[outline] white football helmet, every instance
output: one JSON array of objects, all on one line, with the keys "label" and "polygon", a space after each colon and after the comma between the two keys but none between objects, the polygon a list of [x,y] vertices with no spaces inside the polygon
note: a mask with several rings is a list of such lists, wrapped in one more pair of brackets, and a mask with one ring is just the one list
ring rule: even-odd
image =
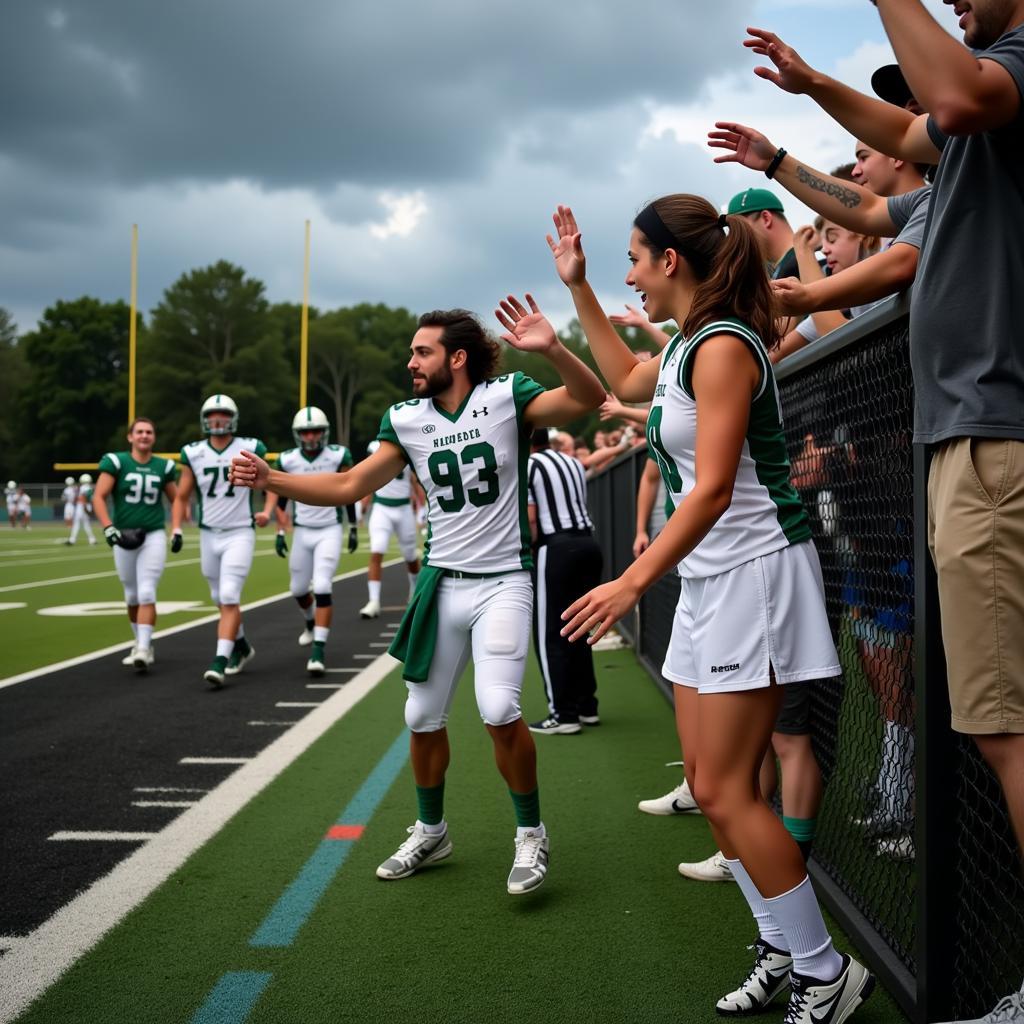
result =
[{"label": "white football helmet", "polygon": [[90,484],[94,481],[91,475],[87,473],[82,473],[79,478],[79,484]]},{"label": "white football helmet", "polygon": [[17,485],[16,481],[12,480],[8,480],[6,487],[7,490],[13,490],[17,489]]},{"label": "white football helmet", "polygon": [[[311,452],[326,447],[330,423],[326,415],[320,408],[313,406],[306,406],[298,411],[292,421],[292,431],[296,446],[301,450]],[[321,431],[319,438],[312,441],[304,441],[300,435],[303,430],[307,431],[314,430]]]},{"label": "white football helmet", "polygon": [[66,477],[64,482],[66,486],[73,486],[75,482],[74,478],[71,476]]},{"label": "white football helmet", "polygon": [[[236,404],[229,396],[222,394],[216,394],[209,397],[203,404],[201,410],[201,425],[204,434],[213,436],[232,435],[236,433],[238,424],[238,409]],[[221,412],[229,414],[231,418],[229,424],[226,428],[211,429],[208,424],[208,415],[214,412]]]}]

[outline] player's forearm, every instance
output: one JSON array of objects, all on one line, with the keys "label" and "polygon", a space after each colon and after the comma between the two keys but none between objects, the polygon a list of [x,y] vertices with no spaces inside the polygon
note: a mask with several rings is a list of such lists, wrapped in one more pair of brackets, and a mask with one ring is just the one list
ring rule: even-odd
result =
[{"label": "player's forearm", "polygon": [[102,496],[97,493],[93,497],[93,507],[99,525],[105,529],[112,524],[112,520],[108,513],[106,502]]},{"label": "player's forearm", "polygon": [[695,548],[729,507],[731,496],[720,489],[702,489],[698,484],[680,503],[657,538],[637,560],[623,573],[622,578],[643,593],[675,566]]},{"label": "player's forearm", "polygon": [[904,151],[908,129],[915,119],[915,115],[888,102],[867,96],[826,75],[816,74],[808,93],[826,112],[856,138],[872,148],[894,157],[914,160],[914,156]]},{"label": "player's forearm", "polygon": [[769,352],[769,359],[773,364],[777,364],[782,360],[807,345],[809,341],[799,331],[793,330],[785,336],[779,346]]},{"label": "player's forearm", "polygon": [[919,252],[915,246],[899,243],[819,282],[808,285],[806,289],[806,311],[812,313],[822,310],[837,310],[867,304],[904,290],[912,284],[915,276]]},{"label": "player's forearm", "polygon": [[646,473],[642,475],[638,488],[636,514],[636,530],[646,533],[651,516],[657,491],[657,486],[656,482],[651,481]]},{"label": "player's forearm", "polygon": [[805,283],[821,280],[825,275],[814,251],[804,246],[798,246],[795,250],[799,279]]},{"label": "player's forearm", "polygon": [[648,401],[652,396],[651,392],[637,393],[637,389],[631,385],[630,378],[641,364],[634,354],[618,335],[599,303],[589,283],[585,281],[570,288],[571,293],[580,323],[599,367],[612,392],[622,400],[633,401]]},{"label": "player's forearm", "polygon": [[616,413],[614,418],[627,421],[642,426],[646,426],[649,410],[645,408],[624,407],[620,411]]},{"label": "player's forearm", "polygon": [[596,409],[604,402],[606,395],[603,384],[591,369],[559,342],[546,352],[546,356],[558,372],[570,398],[589,409]]},{"label": "player's forearm", "polygon": [[266,487],[276,495],[280,495],[297,500],[310,505],[339,507],[356,501],[360,496],[357,492],[358,488],[348,479],[352,474],[326,473],[303,475],[284,472],[270,469]]},{"label": "player's forearm", "polygon": [[776,171],[774,179],[795,197],[826,219],[852,231],[872,235],[892,235],[894,228],[885,201],[860,185],[823,173],[787,154]]}]

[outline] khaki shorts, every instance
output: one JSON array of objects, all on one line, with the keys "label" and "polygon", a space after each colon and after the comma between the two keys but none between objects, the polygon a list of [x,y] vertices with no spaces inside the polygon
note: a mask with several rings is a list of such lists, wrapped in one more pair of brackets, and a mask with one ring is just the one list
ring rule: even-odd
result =
[{"label": "khaki shorts", "polygon": [[928,540],[937,574],[953,729],[971,734],[1024,733],[1024,441],[982,438],[956,438],[941,445],[932,459],[928,483],[929,525]]}]

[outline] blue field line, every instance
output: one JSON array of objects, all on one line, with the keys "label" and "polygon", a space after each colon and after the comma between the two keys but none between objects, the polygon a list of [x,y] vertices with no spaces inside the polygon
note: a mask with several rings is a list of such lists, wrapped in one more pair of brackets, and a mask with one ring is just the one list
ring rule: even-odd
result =
[{"label": "blue field line", "polygon": [[268,972],[237,971],[225,973],[219,980],[203,1005],[197,1011],[191,1020],[191,1024],[242,1024],[248,1016],[257,1001],[272,978],[272,974]]},{"label": "blue field line", "polygon": [[[324,839],[319,845],[250,939],[250,946],[262,948],[283,948],[291,944],[344,863],[355,841]],[[337,820],[336,825],[366,825],[406,763],[408,756],[408,732],[404,729],[378,763]]]}]

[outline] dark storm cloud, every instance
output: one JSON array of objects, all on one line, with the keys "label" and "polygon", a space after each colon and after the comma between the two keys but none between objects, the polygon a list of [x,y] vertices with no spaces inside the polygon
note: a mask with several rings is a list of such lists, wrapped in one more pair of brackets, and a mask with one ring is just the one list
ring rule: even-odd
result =
[{"label": "dark storm cloud", "polygon": [[637,0],[632,5],[567,3],[527,0],[513,8],[477,2],[283,3],[185,0],[176,4],[129,3],[119,0],[43,4],[21,0],[6,8],[0,54],[0,89],[6,100],[1,151],[24,172],[63,175],[78,182],[119,182],[130,186],[181,179],[212,181],[241,177],[268,187],[328,187],[340,181],[399,187],[475,178],[503,146],[505,133],[534,124],[539,143],[570,144],[558,136],[557,113],[584,114],[627,101],[658,100],[685,100],[708,75],[745,60],[738,44],[752,0],[722,0],[715,4]]}]

